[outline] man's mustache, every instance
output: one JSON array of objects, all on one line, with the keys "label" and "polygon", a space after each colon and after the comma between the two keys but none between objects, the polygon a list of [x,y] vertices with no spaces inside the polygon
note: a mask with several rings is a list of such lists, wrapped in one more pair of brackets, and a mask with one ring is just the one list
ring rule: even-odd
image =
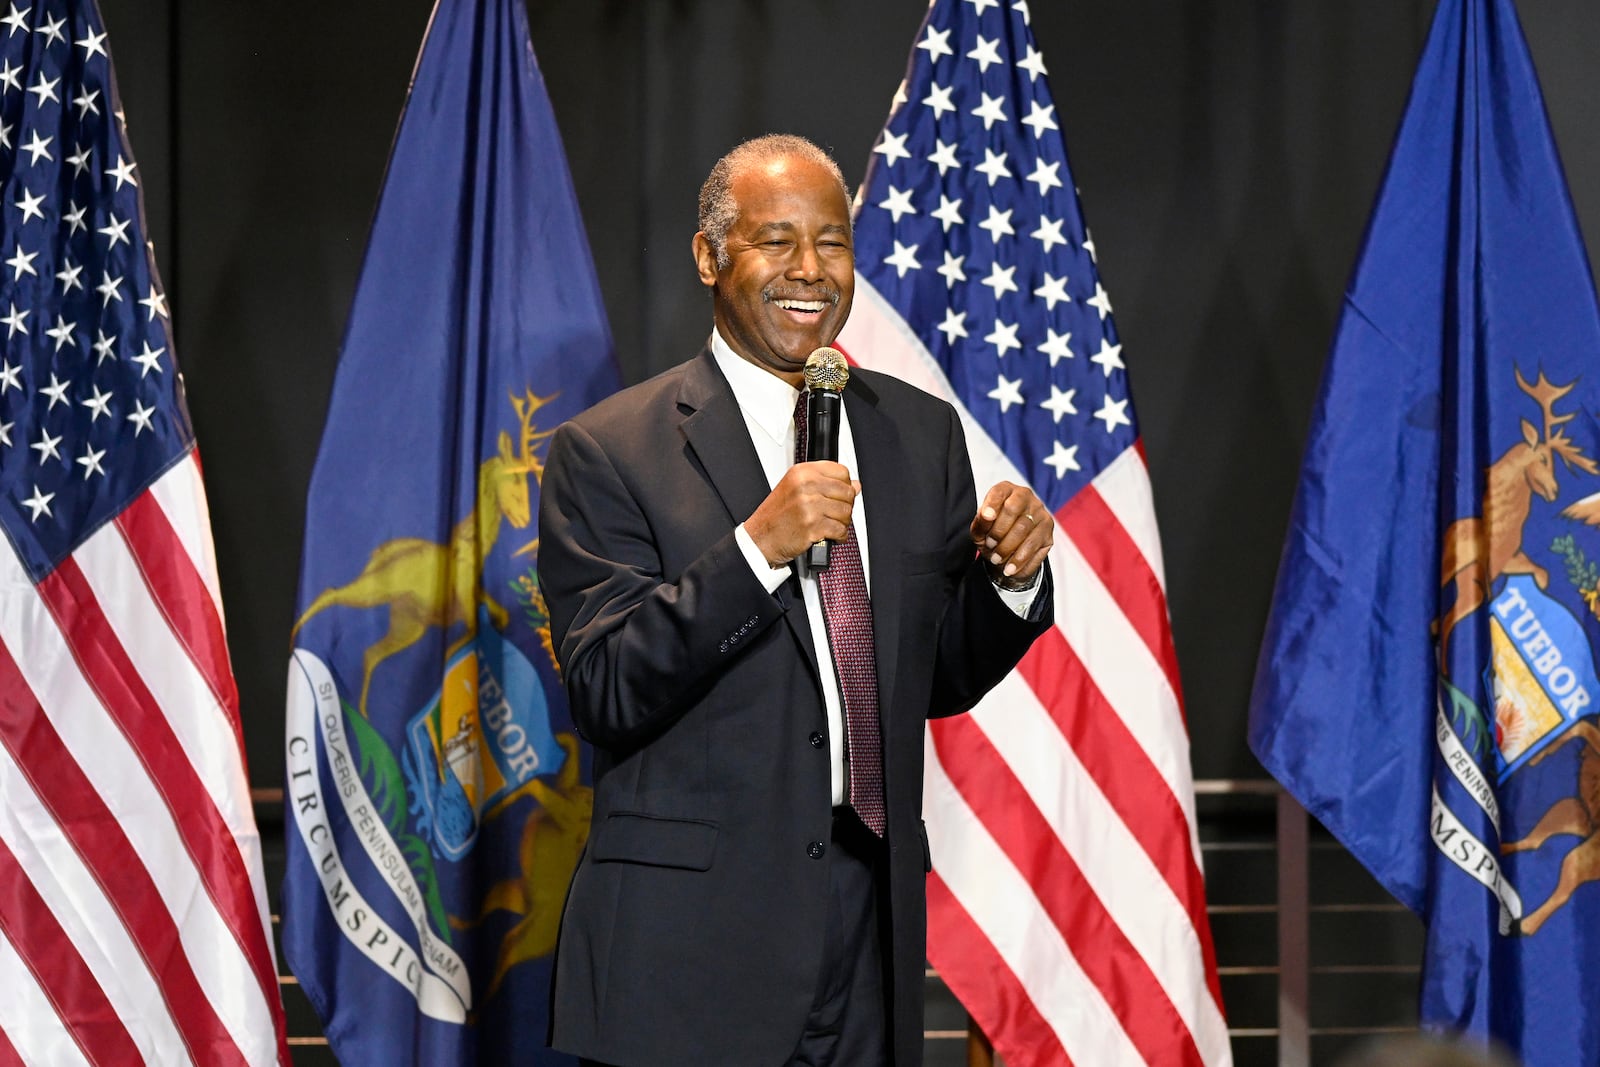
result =
[{"label": "man's mustache", "polygon": [[765,302],[773,302],[779,300],[823,301],[835,306],[839,305],[841,294],[838,289],[827,286],[817,287],[788,288],[768,287],[762,291],[762,297]]}]

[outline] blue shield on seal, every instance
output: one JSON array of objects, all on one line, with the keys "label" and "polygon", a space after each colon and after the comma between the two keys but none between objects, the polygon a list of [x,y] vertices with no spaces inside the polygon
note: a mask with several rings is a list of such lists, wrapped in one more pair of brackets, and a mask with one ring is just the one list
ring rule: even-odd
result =
[{"label": "blue shield on seal", "polygon": [[477,637],[448,662],[441,687],[407,725],[411,770],[415,775],[413,804],[420,804],[419,831],[430,832],[436,852],[453,861],[471,851],[483,814],[535,776],[557,772],[567,756],[554,737],[545,693],[535,667],[513,643],[504,640],[490,624],[486,611],[480,607]]},{"label": "blue shield on seal", "polygon": [[1491,661],[1485,672],[1485,691],[1492,698],[1498,781],[1503,784],[1511,774],[1534,759],[1584,714],[1593,714],[1596,695],[1600,694],[1590,642],[1581,623],[1567,608],[1546,594],[1529,575],[1513,575],[1507,579],[1490,606]]}]

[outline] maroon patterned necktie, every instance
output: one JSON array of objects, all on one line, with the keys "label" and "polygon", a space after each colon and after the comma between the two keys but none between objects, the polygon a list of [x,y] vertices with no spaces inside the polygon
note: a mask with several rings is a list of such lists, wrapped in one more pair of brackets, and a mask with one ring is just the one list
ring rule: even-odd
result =
[{"label": "maroon patterned necktie", "polygon": [[[828,568],[817,572],[826,630],[844,705],[847,744],[848,800],[864,824],[881,838],[886,826],[872,611],[853,522],[844,541],[831,546]],[[797,434],[796,463],[804,460],[807,444],[806,393],[802,392],[794,413]]]}]

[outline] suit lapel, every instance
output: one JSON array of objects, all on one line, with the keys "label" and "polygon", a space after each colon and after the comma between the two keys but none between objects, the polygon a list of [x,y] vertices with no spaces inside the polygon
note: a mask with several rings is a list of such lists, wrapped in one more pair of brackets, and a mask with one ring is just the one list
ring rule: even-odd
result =
[{"label": "suit lapel", "polygon": [[690,447],[734,523],[742,522],[756,509],[769,492],[765,476],[750,440],[748,429],[731,390],[707,349],[689,366],[679,393],[679,408],[686,413],[682,426]]},{"label": "suit lapel", "polygon": [[[751,441],[749,430],[732,391],[708,348],[687,368],[678,398],[679,409],[686,413],[682,426],[687,442],[728,513],[731,522],[738,525],[751,515],[771,491]],[[811,666],[811,674],[816,677],[819,670],[802,597],[795,595],[791,582],[786,582],[776,594],[783,606],[785,619]]]},{"label": "suit lapel", "polygon": [[902,571],[897,524],[905,520],[902,490],[906,455],[897,427],[879,408],[877,394],[856,376],[852,378],[845,389],[844,402],[854,440],[865,504],[874,640],[876,653],[880,716],[884,750],[889,752],[891,721],[885,710],[891,707],[896,677],[902,594]]}]

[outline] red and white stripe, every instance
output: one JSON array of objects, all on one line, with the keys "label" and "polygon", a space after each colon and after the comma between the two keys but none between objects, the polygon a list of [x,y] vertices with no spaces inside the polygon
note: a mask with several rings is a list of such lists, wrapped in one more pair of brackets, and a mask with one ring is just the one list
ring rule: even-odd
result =
[{"label": "red and white stripe", "polygon": [[[935,869],[929,880],[929,958],[1011,1067],[1231,1064],[1231,1056],[1206,912],[1187,733],[1166,605],[1160,547],[1144,457],[1134,448],[1116,459],[1056,513],[1057,531],[1050,559],[1055,582],[1055,627],[1038,641],[1019,667],[970,714],[929,724],[924,805]],[[952,403],[961,414],[979,494],[999,480],[1027,481],[961,404],[943,371],[897,312],[858,274],[853,312],[837,344],[855,363],[894,375]]]},{"label": "red and white stripe", "polygon": [[8,545],[0,553],[0,755],[0,989],[0,1062],[127,1064],[289,1064],[270,938],[260,846],[248,790],[236,692],[226,651],[212,546],[197,461],[192,452],[35,587]]}]

